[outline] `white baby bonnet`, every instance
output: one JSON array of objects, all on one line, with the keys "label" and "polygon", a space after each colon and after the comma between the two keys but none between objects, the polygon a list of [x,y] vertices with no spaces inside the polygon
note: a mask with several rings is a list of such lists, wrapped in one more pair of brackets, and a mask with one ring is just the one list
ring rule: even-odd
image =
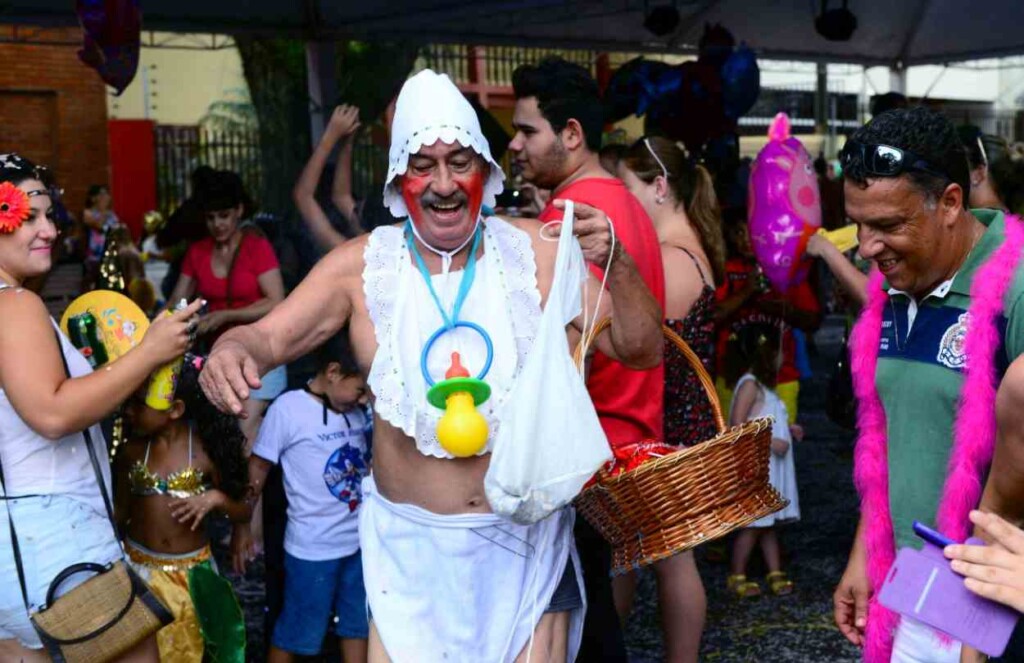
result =
[{"label": "white baby bonnet", "polygon": [[403,218],[409,215],[405,203],[395,183],[396,178],[407,171],[409,155],[417,152],[425,145],[432,145],[439,139],[446,144],[456,143],[473,149],[491,165],[490,173],[484,188],[483,204],[493,208],[497,196],[503,189],[504,173],[490,153],[489,146],[482,133],[476,111],[447,76],[426,68],[406,81],[399,94],[392,126],[388,173],[384,189],[384,202],[394,217]]}]

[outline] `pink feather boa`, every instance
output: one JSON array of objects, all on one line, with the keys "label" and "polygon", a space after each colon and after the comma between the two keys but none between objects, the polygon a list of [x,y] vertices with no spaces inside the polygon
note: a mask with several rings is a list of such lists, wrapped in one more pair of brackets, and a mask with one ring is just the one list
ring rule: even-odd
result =
[{"label": "pink feather boa", "polygon": [[[972,283],[968,330],[965,340],[966,365],[948,472],[937,516],[938,528],[950,538],[961,541],[970,535],[969,511],[979,504],[983,488],[982,479],[991,461],[996,438],[995,403],[997,384],[995,353],[1000,344],[998,321],[1004,309],[1004,298],[1019,263],[1024,242],[1024,226],[1016,215],[1005,217],[1005,241],[978,271]],[[850,340],[854,393],[858,400],[858,438],[855,450],[854,481],[861,498],[861,517],[866,526],[863,536],[867,554],[868,576],[875,596],[895,558],[895,541],[889,503],[886,415],[876,388],[876,373],[883,312],[889,296],[881,289],[883,276],[876,272],[869,281],[869,301],[855,327]],[[873,595],[869,605],[864,658],[867,663],[889,663],[898,616],[881,606]]]}]

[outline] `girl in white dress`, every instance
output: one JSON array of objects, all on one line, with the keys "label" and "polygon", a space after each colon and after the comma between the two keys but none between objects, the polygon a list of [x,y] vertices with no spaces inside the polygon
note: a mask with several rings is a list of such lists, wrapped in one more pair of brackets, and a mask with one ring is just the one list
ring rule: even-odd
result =
[{"label": "girl in white dress", "polygon": [[780,329],[767,326],[752,326],[741,330],[730,342],[729,357],[745,364],[745,371],[736,383],[730,411],[730,425],[737,425],[754,419],[771,416],[773,420],[769,474],[771,485],[790,503],[784,509],[760,519],[739,533],[735,540],[728,587],[740,598],[756,597],[761,591],[758,584],[747,579],[746,568],[755,545],[759,544],[769,571],[766,580],[772,592],[778,596],[792,593],[793,585],[781,568],[781,547],[776,531],[777,524],[799,521],[800,513],[793,452],[793,438],[802,439],[802,429],[788,424],[787,408],[774,390],[777,373],[781,364]]}]

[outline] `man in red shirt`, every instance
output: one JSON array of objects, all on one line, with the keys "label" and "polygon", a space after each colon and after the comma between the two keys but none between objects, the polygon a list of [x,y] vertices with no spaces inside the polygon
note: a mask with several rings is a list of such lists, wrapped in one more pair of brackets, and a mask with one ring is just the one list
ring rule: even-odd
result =
[{"label": "man in red shirt", "polygon": [[[536,65],[523,65],[512,74],[516,101],[513,122],[516,133],[509,146],[522,170],[523,178],[538,187],[553,190],[550,201],[540,215],[540,221],[559,220],[563,213],[551,205],[554,200],[565,199],[586,203],[603,211],[613,223],[615,237],[633,259],[642,278],[662,307],[664,303],[664,275],[659,244],[654,227],[641,205],[619,180],[603,169],[598,156],[603,128],[603,108],[596,82],[584,68],[558,58],[548,58]],[[610,443],[614,446],[663,437],[663,367],[644,371],[630,370],[600,354],[594,357],[587,386]],[[614,606],[609,575],[611,560],[610,546],[581,517],[576,524],[577,545],[583,569],[588,606],[579,661],[627,661],[621,628]],[[602,270],[591,266],[599,278]]]}]

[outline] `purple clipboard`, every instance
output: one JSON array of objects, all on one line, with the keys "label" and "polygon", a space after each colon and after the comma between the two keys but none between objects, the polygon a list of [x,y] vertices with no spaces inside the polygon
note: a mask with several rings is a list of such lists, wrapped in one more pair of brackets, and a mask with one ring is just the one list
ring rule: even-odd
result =
[{"label": "purple clipboard", "polygon": [[[943,553],[943,547],[954,542],[916,522],[914,530],[926,542],[920,551],[909,548],[901,548],[879,594],[879,601],[883,606],[904,616],[923,623],[990,656],[999,656],[1004,652],[1020,615],[1015,610],[975,595],[964,587],[963,577],[953,571]],[[968,539],[967,544],[984,545],[979,539]]]}]

